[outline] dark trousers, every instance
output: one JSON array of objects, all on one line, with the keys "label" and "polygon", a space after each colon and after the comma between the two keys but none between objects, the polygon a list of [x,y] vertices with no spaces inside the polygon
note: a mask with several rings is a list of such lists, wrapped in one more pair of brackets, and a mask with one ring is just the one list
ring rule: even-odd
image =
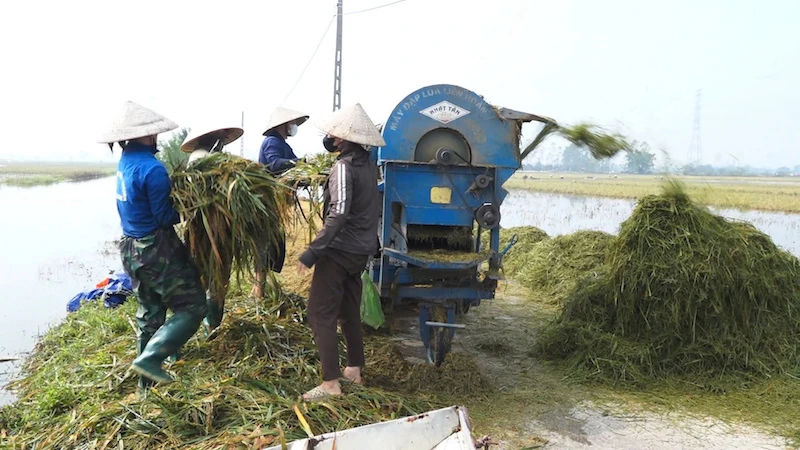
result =
[{"label": "dark trousers", "polygon": [[337,321],[340,325],[345,339],[347,354],[347,366],[362,367],[365,363],[360,313],[361,295],[362,291],[361,274],[365,268],[369,257],[365,255],[358,255],[329,248],[316,262],[309,295],[307,316],[320,356],[324,381],[331,381],[341,377],[339,362],[337,331]]}]

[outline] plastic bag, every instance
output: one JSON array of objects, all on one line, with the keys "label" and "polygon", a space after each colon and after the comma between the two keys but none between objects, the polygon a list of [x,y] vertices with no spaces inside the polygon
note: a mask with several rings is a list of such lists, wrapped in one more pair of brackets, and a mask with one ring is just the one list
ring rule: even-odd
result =
[{"label": "plastic bag", "polygon": [[385,319],[381,303],[380,295],[375,285],[371,279],[367,271],[363,271],[361,276],[362,282],[362,297],[360,309],[360,314],[362,322],[375,329],[379,328],[384,324]]}]

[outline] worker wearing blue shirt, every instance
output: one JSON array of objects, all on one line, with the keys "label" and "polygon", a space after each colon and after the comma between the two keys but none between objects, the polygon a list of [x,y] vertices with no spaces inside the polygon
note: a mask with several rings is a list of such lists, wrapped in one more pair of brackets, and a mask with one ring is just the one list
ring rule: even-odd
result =
[{"label": "worker wearing blue shirt", "polygon": [[[117,205],[123,232],[119,246],[122,262],[126,272],[135,282],[139,306],[136,316],[138,328],[137,358],[132,362],[131,369],[140,376],[140,389],[157,382],[167,383],[175,380],[162,368],[164,360],[178,351],[198,329],[207,312],[205,291],[202,287],[198,269],[191,260],[187,249],[177,235],[173,226],[180,220],[170,198],[171,184],[166,168],[155,156],[158,134],[178,128],[175,123],[138,104],[127,102],[121,116],[100,141],[112,147],[116,142],[123,148],[117,171]],[[165,321],[167,308],[173,311],[171,318]]]},{"label": "worker wearing blue shirt", "polygon": [[[271,114],[269,121],[263,134],[265,138],[262,143],[259,155],[259,163],[265,165],[268,172],[277,177],[284,172],[294,166],[299,160],[291,147],[286,141],[288,137],[296,135],[298,127],[308,119],[308,115],[282,107],[277,107]],[[268,271],[281,272],[285,260],[285,233],[281,233],[284,237],[275,245],[266,246],[261,251],[255,269],[255,282],[250,294],[253,298],[263,298],[263,290],[266,277]]]},{"label": "worker wearing blue shirt", "polygon": [[309,116],[279,106],[273,111],[265,131],[263,133],[264,139],[261,146],[259,156],[259,163],[265,165],[271,174],[277,176],[295,165],[299,159],[286,141],[288,137],[296,135],[299,126],[307,120]]}]

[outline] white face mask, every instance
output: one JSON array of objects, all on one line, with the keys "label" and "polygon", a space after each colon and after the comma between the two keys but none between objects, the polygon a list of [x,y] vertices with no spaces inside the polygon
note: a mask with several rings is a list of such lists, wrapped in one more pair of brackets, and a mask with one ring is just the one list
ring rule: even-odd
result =
[{"label": "white face mask", "polygon": [[298,131],[298,127],[297,124],[293,123],[289,125],[287,134],[289,135],[287,136],[294,136],[296,135]]}]

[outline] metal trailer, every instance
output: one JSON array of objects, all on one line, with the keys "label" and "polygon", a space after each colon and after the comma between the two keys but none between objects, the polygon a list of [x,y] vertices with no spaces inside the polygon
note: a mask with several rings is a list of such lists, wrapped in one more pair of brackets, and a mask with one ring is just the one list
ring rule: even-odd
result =
[{"label": "metal trailer", "polygon": [[[370,263],[371,277],[380,289],[382,300],[389,308],[406,303],[415,303],[419,309],[419,328],[428,361],[439,365],[449,351],[455,329],[465,327],[456,323],[456,313],[465,313],[484,299],[494,299],[497,282],[501,278],[502,258],[515,241],[515,237],[501,249],[499,231],[501,205],[508,192],[501,187],[521,166],[521,161],[538,142],[521,151],[520,138],[522,123],[532,121],[544,122],[545,128],[556,125],[551,119],[492,106],[479,95],[458,86],[444,84],[425,87],[413,92],[399,103],[383,126],[382,133],[387,145],[373,150],[381,176],[382,215],[379,236],[381,251]],[[488,231],[488,247],[480,239]]]},{"label": "metal trailer", "polygon": [[415,416],[400,418],[394,420],[342,430],[266,448],[265,450],[306,450],[310,449],[321,450],[346,450],[379,448],[383,450],[474,450],[478,448],[488,448],[491,442],[487,436],[476,442],[472,436],[471,424],[466,409],[460,406],[453,406],[428,412]]}]

